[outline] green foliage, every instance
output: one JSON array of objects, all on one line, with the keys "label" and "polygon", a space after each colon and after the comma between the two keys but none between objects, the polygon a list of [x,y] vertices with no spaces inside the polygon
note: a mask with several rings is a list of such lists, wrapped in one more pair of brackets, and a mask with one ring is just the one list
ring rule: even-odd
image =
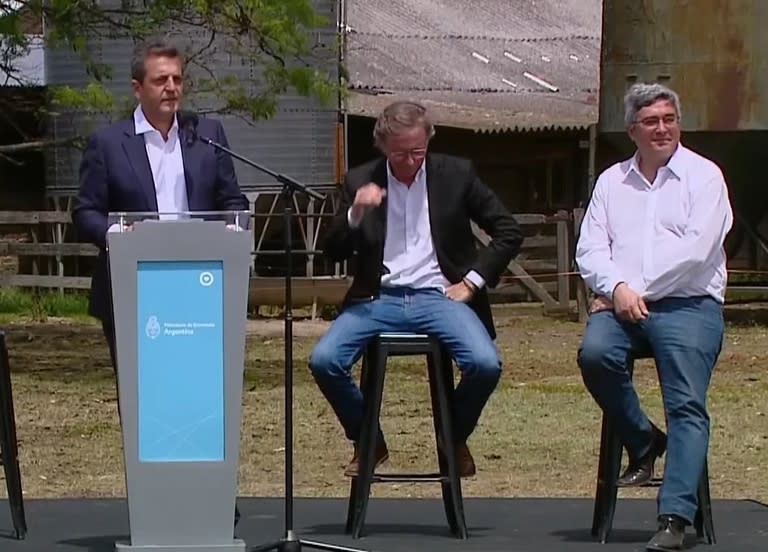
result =
[{"label": "green foliage", "polygon": [[71,291],[61,294],[56,291],[37,291],[7,287],[0,289],[0,315],[14,315],[20,318],[31,318],[38,321],[44,321],[49,317],[75,317],[87,315],[87,297],[84,293]]},{"label": "green foliage", "polygon": [[[193,106],[221,113],[238,113],[254,120],[272,117],[277,110],[279,95],[292,89],[327,105],[335,105],[342,89],[336,76],[338,40],[332,32],[318,33],[332,23],[317,14],[309,0],[20,0],[21,10],[8,11],[9,0],[0,0],[0,28],[0,37],[4,41],[5,57],[11,59],[28,47],[25,26],[31,21],[45,21],[45,42],[48,47],[66,49],[76,53],[84,63],[90,82],[84,88],[60,87],[52,91],[54,109],[73,108],[91,113],[110,112],[122,115],[126,109],[126,98],[116,98],[104,87],[112,77],[110,69],[103,62],[96,46],[103,40],[123,39],[126,46],[125,64],[129,64],[131,45],[151,36],[166,36],[186,47],[188,98]],[[248,77],[244,79],[232,74],[237,65],[248,69]],[[329,44],[319,44],[319,36],[325,36]],[[12,63],[4,63],[3,68],[12,67]]]}]

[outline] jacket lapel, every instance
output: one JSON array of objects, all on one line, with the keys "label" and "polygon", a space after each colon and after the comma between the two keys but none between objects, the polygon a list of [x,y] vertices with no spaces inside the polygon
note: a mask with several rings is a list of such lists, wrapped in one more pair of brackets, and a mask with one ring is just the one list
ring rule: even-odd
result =
[{"label": "jacket lapel", "polygon": [[126,121],[125,133],[126,135],[123,146],[131,166],[144,193],[147,204],[147,210],[152,211],[158,211],[157,202],[154,182],[150,166],[143,135],[136,135],[133,119]]},{"label": "jacket lapel", "polygon": [[428,154],[426,161],[426,182],[428,205],[430,226],[430,230],[435,247],[437,250],[437,240],[442,234],[439,227],[441,221],[443,217],[438,216],[445,203],[445,189],[443,189],[441,194],[438,171],[439,173],[439,168],[434,158]]},{"label": "jacket lapel", "polygon": [[[375,228],[374,227],[375,235],[380,238],[383,244],[386,235],[387,207],[387,197],[385,196],[379,207],[375,210],[374,214]],[[387,175],[386,158],[377,164],[371,176],[371,181],[386,190],[388,187],[388,179]]]},{"label": "jacket lapel", "polygon": [[203,207],[197,204],[197,199],[194,193],[196,189],[194,179],[194,175],[200,174],[200,162],[203,157],[202,152],[196,150],[204,146],[199,142],[195,141],[187,145],[186,131],[180,130],[179,134],[184,172],[185,184],[187,196],[188,207],[190,211],[201,210]]}]

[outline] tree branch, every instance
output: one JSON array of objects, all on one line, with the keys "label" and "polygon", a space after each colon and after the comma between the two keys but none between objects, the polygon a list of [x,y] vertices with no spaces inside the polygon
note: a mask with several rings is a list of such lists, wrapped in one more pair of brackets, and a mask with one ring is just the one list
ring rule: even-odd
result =
[{"label": "tree branch", "polygon": [[9,154],[20,153],[30,151],[41,150],[48,147],[75,145],[83,139],[78,136],[75,137],[65,138],[53,140],[41,140],[25,142],[16,144],[0,145],[0,154]]}]

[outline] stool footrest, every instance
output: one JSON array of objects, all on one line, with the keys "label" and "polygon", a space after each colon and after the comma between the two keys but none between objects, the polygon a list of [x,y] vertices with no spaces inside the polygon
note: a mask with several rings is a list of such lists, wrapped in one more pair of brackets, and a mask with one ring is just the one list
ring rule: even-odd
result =
[{"label": "stool footrest", "polygon": [[412,482],[416,483],[421,482],[448,482],[448,476],[437,473],[374,473],[373,476],[372,482]]}]

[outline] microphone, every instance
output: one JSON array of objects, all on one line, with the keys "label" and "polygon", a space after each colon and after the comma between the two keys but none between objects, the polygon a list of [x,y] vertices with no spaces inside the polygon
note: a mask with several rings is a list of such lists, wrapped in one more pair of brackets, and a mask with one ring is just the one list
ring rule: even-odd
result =
[{"label": "microphone", "polygon": [[197,127],[199,122],[199,118],[197,114],[191,111],[179,111],[177,114],[179,128],[184,131],[186,145],[191,146],[198,139],[197,132]]}]

